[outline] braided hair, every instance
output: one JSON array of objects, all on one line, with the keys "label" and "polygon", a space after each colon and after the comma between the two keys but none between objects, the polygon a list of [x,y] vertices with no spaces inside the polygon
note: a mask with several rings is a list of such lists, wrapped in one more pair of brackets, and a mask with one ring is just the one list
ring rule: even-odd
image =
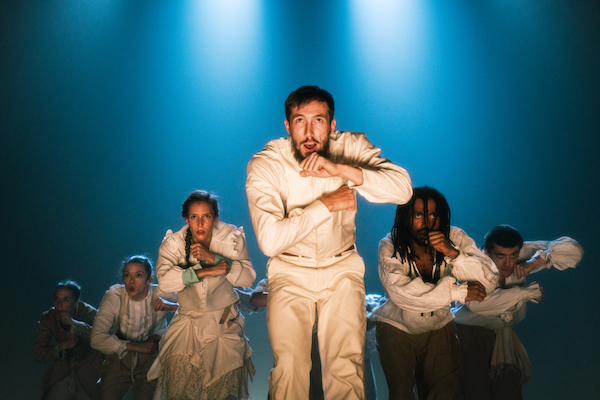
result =
[{"label": "braided hair", "polygon": [[192,236],[189,226],[186,232],[185,243],[185,247],[186,257],[185,255],[186,264],[183,269],[188,269],[191,265],[191,264],[189,260],[190,256],[190,249]]},{"label": "braided hair", "polygon": [[[431,199],[435,202],[437,218],[440,223],[440,230],[449,240],[450,226],[450,208],[444,196],[438,191],[432,187],[424,186],[413,189],[413,195],[410,201],[403,205],[398,205],[397,207],[394,225],[391,230],[391,238],[394,246],[395,256],[400,258],[402,262],[410,261],[411,268],[415,268],[413,258],[414,258],[413,251],[410,246],[413,223],[413,216],[414,204],[417,199],[422,199],[424,210],[424,215],[428,213],[427,206],[428,200]],[[440,252],[436,252],[434,262],[437,267],[435,275],[432,278],[432,282],[439,280],[440,267],[444,259],[444,255]]]},{"label": "braided hair", "polygon": [[[204,203],[210,205],[212,209],[215,218],[218,218],[218,203],[215,196],[203,190],[195,190],[187,197],[182,206],[182,215],[184,219],[188,219],[190,207],[194,204],[199,203]],[[192,236],[191,229],[188,226],[185,239],[186,265],[182,268],[186,269],[192,266],[189,260],[190,256],[190,248],[192,241]]]}]

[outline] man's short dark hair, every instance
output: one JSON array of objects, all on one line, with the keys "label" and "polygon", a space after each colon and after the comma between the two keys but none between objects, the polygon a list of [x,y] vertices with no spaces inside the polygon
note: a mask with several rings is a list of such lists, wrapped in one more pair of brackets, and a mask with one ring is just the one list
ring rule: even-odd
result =
[{"label": "man's short dark hair", "polygon": [[334,113],[334,101],[332,95],[327,91],[316,86],[303,86],[290,93],[285,102],[285,107],[286,119],[290,122],[291,113],[293,108],[302,106],[313,101],[324,102],[328,105],[328,115],[330,123],[333,119]]},{"label": "man's short dark hair", "polygon": [[[425,186],[413,188],[413,195],[409,202],[403,205],[398,205],[396,212],[395,222],[391,232],[391,237],[394,248],[404,263],[409,258],[412,251],[410,247],[414,204],[417,199],[423,200],[424,211],[427,212],[427,205],[428,199],[432,199],[436,205],[436,213],[440,223],[440,230],[449,240],[450,226],[450,208],[444,196],[438,191],[432,187]],[[440,264],[443,259],[443,254],[438,254],[438,259],[436,259],[436,264]]]},{"label": "man's short dark hair", "polygon": [[491,253],[495,245],[497,245],[506,248],[512,248],[518,246],[520,250],[523,245],[523,239],[520,233],[516,229],[509,225],[499,225],[492,228],[485,236],[484,247],[488,253]]}]

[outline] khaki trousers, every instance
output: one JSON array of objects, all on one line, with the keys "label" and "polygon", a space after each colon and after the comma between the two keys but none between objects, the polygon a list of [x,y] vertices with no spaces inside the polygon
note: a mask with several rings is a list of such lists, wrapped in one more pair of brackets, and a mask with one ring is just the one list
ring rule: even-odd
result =
[{"label": "khaki trousers", "polygon": [[455,400],[458,384],[458,375],[460,363],[460,352],[453,321],[452,321],[439,330],[417,334],[409,334],[386,323],[377,322],[377,346],[379,351],[380,361],[389,387],[389,399],[415,399],[413,389],[416,384],[419,400],[432,399]]},{"label": "khaki trousers", "polygon": [[[147,373],[157,354],[151,355],[137,353],[137,360],[134,360],[135,353],[129,351],[123,359],[119,359],[116,354],[107,355],[103,365],[100,384],[101,400],[122,400],[132,386],[133,390],[133,400],[151,400],[155,391],[157,380],[148,381],[146,377]],[[134,363],[133,368],[132,372],[132,363]]]}]

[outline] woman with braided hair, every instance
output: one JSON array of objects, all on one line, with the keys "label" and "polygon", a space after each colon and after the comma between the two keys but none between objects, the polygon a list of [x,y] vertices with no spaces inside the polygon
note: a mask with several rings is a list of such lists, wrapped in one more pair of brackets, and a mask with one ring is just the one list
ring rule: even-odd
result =
[{"label": "woman with braided hair", "polygon": [[177,292],[180,307],[160,343],[159,355],[148,374],[148,379],[159,378],[154,399],[237,399],[248,398],[248,376],[253,377],[254,370],[250,357],[252,352],[244,333],[244,320],[237,308],[238,298],[233,286],[252,286],[256,275],[249,258],[243,229],[219,221],[217,200],[207,192],[198,190],[191,193],[183,204],[182,215],[187,224],[177,232],[168,231],[160,247],[157,265],[157,276],[160,290],[167,292]]}]

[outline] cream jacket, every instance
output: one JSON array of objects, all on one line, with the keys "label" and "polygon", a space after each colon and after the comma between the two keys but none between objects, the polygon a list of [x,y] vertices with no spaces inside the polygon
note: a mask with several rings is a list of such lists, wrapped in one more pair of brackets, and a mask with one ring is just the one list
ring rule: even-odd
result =
[{"label": "cream jacket", "polygon": [[246,189],[251,217],[259,246],[265,255],[273,257],[285,252],[315,260],[322,260],[341,253],[355,243],[355,211],[330,212],[319,198],[345,185],[357,191],[370,202],[405,204],[412,196],[411,182],[408,173],[388,160],[380,157],[380,150],[372,145],[363,133],[336,131],[330,135],[329,143],[332,162],[349,165],[363,169],[364,183],[358,186],[340,177],[322,178],[300,176],[301,169],[294,157],[290,138],[281,138],[270,142],[250,160],[247,171]]}]

